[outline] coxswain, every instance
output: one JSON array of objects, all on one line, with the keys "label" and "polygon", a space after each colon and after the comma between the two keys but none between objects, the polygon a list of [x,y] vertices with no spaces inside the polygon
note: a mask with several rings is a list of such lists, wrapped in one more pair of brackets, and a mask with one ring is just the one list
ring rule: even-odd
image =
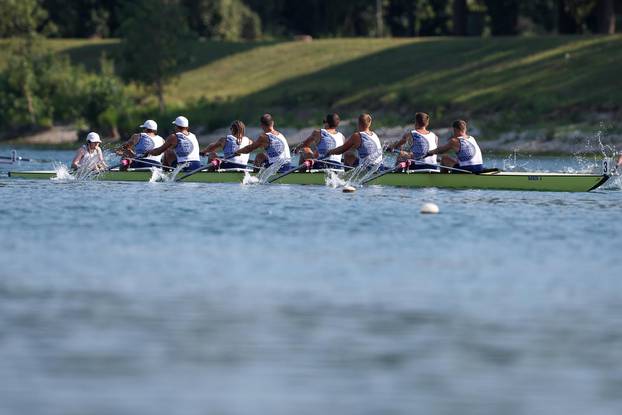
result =
[{"label": "coxswain", "polygon": [[452,151],[456,153],[457,160],[447,155],[443,155],[441,162],[442,166],[465,170],[475,173],[484,171],[483,162],[483,158],[481,150],[475,138],[467,134],[467,123],[463,120],[457,120],[452,123],[453,130],[453,134],[446,145],[440,146],[435,149],[431,150],[426,153],[426,157],[438,154],[443,154]]},{"label": "coxswain", "polygon": [[383,153],[381,144],[377,134],[370,129],[372,122],[372,118],[370,114],[361,114],[358,118],[358,124],[357,131],[342,145],[326,152],[326,156],[339,155],[343,154],[351,150],[357,150],[358,157],[348,153],[344,159],[346,165],[353,167],[362,166],[376,169],[382,167],[383,157]]},{"label": "coxswain", "polygon": [[[300,150],[300,164],[307,164],[308,168],[319,169],[337,169],[342,168],[342,154],[328,156],[327,152],[344,144],[345,138],[343,134],[336,130],[340,122],[340,118],[337,113],[327,114],[323,121],[323,128],[314,130],[309,137],[296,147],[296,152]],[[317,159],[326,159],[331,163],[327,163]]]},{"label": "coxswain", "polygon": [[263,133],[251,144],[237,150],[233,154],[237,156],[244,154],[248,154],[257,149],[262,148],[265,152],[258,154],[253,162],[256,167],[269,167],[275,164],[280,166],[278,172],[283,172],[290,169],[291,156],[288,143],[284,135],[274,128],[274,120],[270,114],[264,114],[260,119],[260,123]]},{"label": "coxswain", "polygon": [[147,120],[138,127],[144,130],[140,133],[136,133],[132,135],[128,141],[118,148],[115,152],[123,157],[122,161],[121,170],[126,170],[129,168],[147,168],[161,166],[162,155],[150,155],[146,157],[143,155],[148,151],[160,147],[164,144],[164,139],[157,134],[157,123],[152,120]]},{"label": "coxswain", "polygon": [[409,151],[400,151],[396,161],[396,165],[405,161],[410,171],[411,170],[429,169],[438,170],[438,164],[436,155],[427,156],[428,152],[437,148],[439,139],[436,134],[428,130],[430,117],[427,113],[421,112],[415,113],[415,128],[404,133],[400,140],[388,146],[387,150],[392,151],[403,146],[410,141],[410,147]]},{"label": "coxswain", "polygon": [[180,116],[172,123],[175,127],[175,132],[167,137],[166,141],[161,146],[151,150],[147,150],[143,156],[158,156],[170,149],[174,150],[176,156],[176,160],[170,164],[174,167],[180,165],[185,165],[182,171],[186,172],[198,169],[201,167],[198,141],[195,135],[189,131],[189,122],[186,117]]},{"label": "coxswain", "polygon": [[71,168],[74,170],[80,169],[81,170],[102,170],[107,168],[102,151],[100,147],[101,141],[100,136],[94,132],[89,132],[86,138],[86,145],[82,145],[77,151],[75,156],[71,164]]},{"label": "coxswain", "polygon": [[[246,168],[248,163],[249,157],[248,153],[235,156],[234,153],[241,148],[245,147],[253,143],[245,134],[245,124],[239,120],[234,120],[230,127],[230,134],[207,146],[200,154],[209,156],[210,170],[225,169]],[[222,149],[224,160],[221,160],[215,152]]]}]

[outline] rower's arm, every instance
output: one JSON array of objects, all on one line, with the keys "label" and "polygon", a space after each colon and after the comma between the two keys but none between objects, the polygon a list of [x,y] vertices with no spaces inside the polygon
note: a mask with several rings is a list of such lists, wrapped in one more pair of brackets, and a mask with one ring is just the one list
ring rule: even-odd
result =
[{"label": "rower's arm", "polygon": [[223,137],[221,138],[215,142],[208,145],[204,150],[199,153],[202,155],[207,155],[207,154],[218,150],[224,148],[225,142],[226,139]]},{"label": "rower's arm", "polygon": [[[452,137],[453,138],[450,138],[448,143],[442,146],[440,146],[433,150],[428,151],[426,155],[426,156],[430,156],[436,154],[443,154],[448,152],[452,150],[456,150],[459,149],[459,142],[456,138]],[[457,144],[458,148],[455,148]]]},{"label": "rower's arm", "polygon": [[140,136],[139,134],[133,134],[126,142],[118,147],[114,150],[115,153],[122,156],[127,154],[124,152],[130,152],[133,157],[135,153],[134,149],[139,140]]},{"label": "rower's arm", "polygon": [[295,147],[294,152],[296,152],[301,148],[307,147],[311,147],[311,145],[317,145],[317,144],[321,137],[321,131],[319,130],[314,130],[310,136],[305,139],[305,140]]},{"label": "rower's arm", "polygon": [[98,167],[103,169],[104,168],[108,167],[107,162],[106,164],[102,149],[99,146],[97,149],[98,153],[99,163],[98,162]]},{"label": "rower's arm", "polygon": [[73,160],[72,159],[71,168],[73,169],[77,169],[80,162],[84,155],[84,150],[81,146],[77,151],[75,156]]},{"label": "rower's arm", "polygon": [[343,145],[330,150],[326,154],[327,156],[334,155],[340,155],[348,151],[352,148],[360,145],[360,134],[357,132],[352,135]]},{"label": "rower's arm", "polygon": [[256,141],[240,149],[239,149],[234,153],[235,155],[246,154],[250,153],[255,150],[266,145],[267,143],[267,135],[263,134],[259,136],[259,137]]},{"label": "rower's arm", "polygon": [[157,148],[145,152],[143,156],[149,156],[147,155],[157,156],[162,154],[168,150],[174,148],[177,144],[177,138],[175,134],[171,134],[167,139],[163,145]]},{"label": "rower's arm", "polygon": [[400,140],[397,141],[391,144],[387,147],[387,150],[392,151],[399,147],[403,146],[407,141],[408,139],[408,133],[405,133]]}]

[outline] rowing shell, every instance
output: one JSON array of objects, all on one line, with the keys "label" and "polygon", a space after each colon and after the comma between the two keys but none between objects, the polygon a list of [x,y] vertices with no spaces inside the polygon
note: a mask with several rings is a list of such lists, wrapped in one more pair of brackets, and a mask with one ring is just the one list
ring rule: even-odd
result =
[{"label": "rowing shell", "polygon": [[[460,189],[487,189],[541,191],[580,192],[591,191],[601,186],[608,180],[609,176],[604,174],[578,174],[556,173],[522,172],[500,172],[477,174],[452,174],[429,171],[417,171],[404,173],[392,173],[386,174],[368,183],[370,185],[377,185],[420,188],[429,187]],[[188,177],[184,182],[216,183],[241,183],[245,175],[244,171],[222,171],[218,172],[200,172]],[[273,182],[280,184],[319,185],[326,185],[327,178],[324,171],[312,171],[304,173],[293,173]],[[113,181],[136,181],[145,182],[150,180],[152,176],[152,171],[133,171],[111,171],[103,173],[97,176],[96,180]],[[10,177],[28,179],[50,179],[56,177],[56,171],[16,171],[8,173]]]}]

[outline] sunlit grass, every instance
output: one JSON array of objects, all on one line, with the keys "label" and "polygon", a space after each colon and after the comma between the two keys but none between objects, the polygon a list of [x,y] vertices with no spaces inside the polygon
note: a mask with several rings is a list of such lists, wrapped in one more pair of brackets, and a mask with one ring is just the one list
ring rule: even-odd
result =
[{"label": "sunlit grass", "polygon": [[[459,116],[482,119],[502,119],[503,123],[532,124],[549,121],[560,122],[577,114],[622,108],[622,84],[619,73],[622,66],[622,35],[610,36],[566,36],[495,38],[349,39],[315,40],[309,43],[291,42],[236,43],[232,42],[192,42],[186,45],[191,62],[167,90],[168,105],[188,112],[198,121],[214,127],[225,125],[234,117],[255,119],[263,111],[272,111],[290,123],[309,124],[314,117],[329,110],[338,110],[351,117],[364,110],[378,112],[385,119],[409,121],[416,110],[430,111],[438,120]],[[118,41],[51,40],[48,47],[70,55],[73,61],[95,70],[101,53],[114,57]],[[0,52],[0,67],[7,53],[4,46]]]}]

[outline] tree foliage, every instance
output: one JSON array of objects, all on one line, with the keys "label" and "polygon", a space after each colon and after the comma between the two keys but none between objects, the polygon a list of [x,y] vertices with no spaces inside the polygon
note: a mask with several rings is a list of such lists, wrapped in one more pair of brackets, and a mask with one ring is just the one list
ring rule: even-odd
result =
[{"label": "tree foliage", "polygon": [[187,19],[178,0],[140,0],[128,1],[124,5],[123,14],[128,17],[123,22],[121,28],[122,41],[119,59],[123,76],[128,80],[136,82],[156,94],[161,112],[165,110],[164,96],[166,84],[176,76],[180,69],[188,60],[186,49],[183,45],[189,34]]},{"label": "tree foliage", "polygon": [[251,40],[258,39],[261,35],[261,22],[259,16],[240,0],[185,0],[184,3],[189,12],[189,23],[192,30],[199,35],[208,38],[226,40],[236,40],[240,39]]},{"label": "tree foliage", "polygon": [[40,4],[39,0],[0,0],[0,37],[9,37],[31,35],[41,31],[47,34],[51,27],[45,24],[49,14]]}]

